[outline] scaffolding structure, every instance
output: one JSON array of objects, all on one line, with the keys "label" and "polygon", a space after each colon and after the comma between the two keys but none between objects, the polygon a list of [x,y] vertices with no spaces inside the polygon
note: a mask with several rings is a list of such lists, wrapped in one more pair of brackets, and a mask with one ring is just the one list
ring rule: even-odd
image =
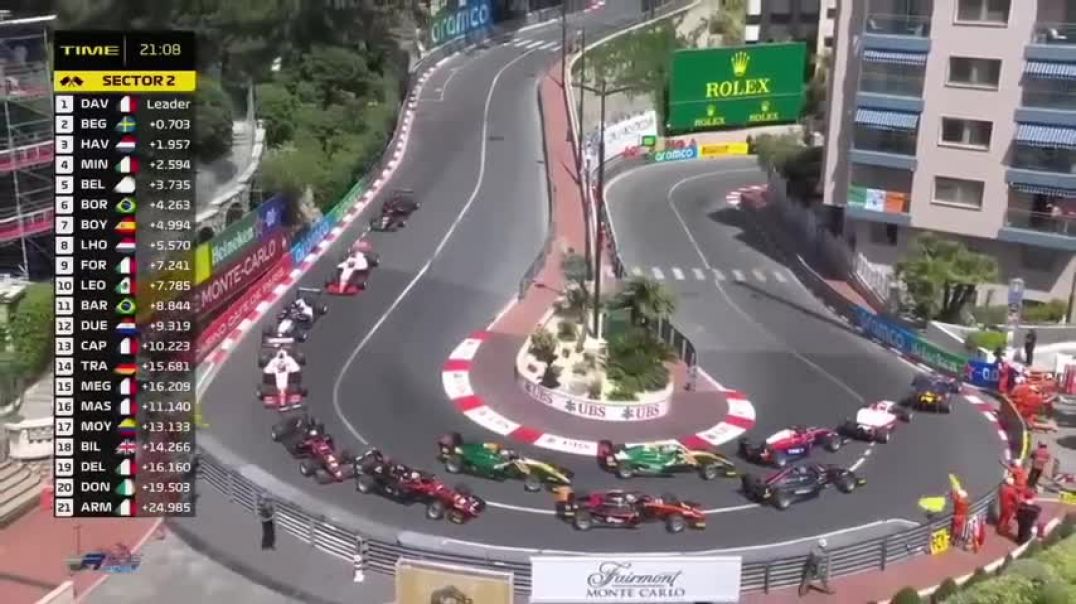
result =
[{"label": "scaffolding structure", "polygon": [[0,11],[0,271],[16,271],[28,278],[32,265],[45,270],[51,269],[53,218],[53,164],[54,158],[52,89],[49,44],[49,29],[54,16],[7,19]]}]

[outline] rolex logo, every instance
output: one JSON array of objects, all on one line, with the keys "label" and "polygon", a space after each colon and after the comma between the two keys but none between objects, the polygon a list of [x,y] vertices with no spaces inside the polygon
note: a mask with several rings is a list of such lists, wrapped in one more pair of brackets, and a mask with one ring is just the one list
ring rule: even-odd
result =
[{"label": "rolex logo", "polygon": [[746,73],[750,60],[750,55],[744,51],[739,51],[732,56],[731,63],[735,77],[743,77]]},{"label": "rolex logo", "polygon": [[763,113],[767,113],[770,111],[770,107],[771,105],[769,101],[763,101],[761,104],[761,110]]},{"label": "rolex logo", "polygon": [[707,117],[711,117],[715,116],[717,111],[715,105],[708,105],[706,109],[706,111]]}]

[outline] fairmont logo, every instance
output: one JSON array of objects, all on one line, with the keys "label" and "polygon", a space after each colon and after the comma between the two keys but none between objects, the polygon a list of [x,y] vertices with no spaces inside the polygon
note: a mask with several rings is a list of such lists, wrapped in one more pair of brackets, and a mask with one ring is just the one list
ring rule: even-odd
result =
[{"label": "fairmont logo", "polygon": [[606,561],[599,563],[597,570],[587,577],[588,597],[603,597],[618,596],[633,599],[640,597],[668,598],[686,593],[684,589],[678,585],[684,571],[671,571],[651,573],[636,573],[632,571],[632,563],[627,562]]}]

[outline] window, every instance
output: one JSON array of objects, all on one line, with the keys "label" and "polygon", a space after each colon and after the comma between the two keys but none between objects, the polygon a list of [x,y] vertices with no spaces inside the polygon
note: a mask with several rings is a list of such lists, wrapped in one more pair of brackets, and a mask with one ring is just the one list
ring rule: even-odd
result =
[{"label": "window", "polygon": [[1001,60],[963,57],[950,57],[948,83],[955,85],[997,89],[999,84],[1001,67]]},{"label": "window", "polygon": [[897,225],[885,223],[872,223],[870,225],[870,236],[872,243],[883,245],[894,246],[898,245],[898,238],[899,228]]},{"label": "window", "polygon": [[956,20],[960,22],[1003,24],[1008,22],[1011,0],[958,0]]},{"label": "window", "polygon": [[981,209],[984,187],[984,182],[937,176],[935,180],[933,202],[944,205],[954,205],[977,209]]},{"label": "window", "polygon": [[941,140],[943,144],[967,146],[982,149],[989,149],[992,131],[992,122],[967,119],[942,117]]}]

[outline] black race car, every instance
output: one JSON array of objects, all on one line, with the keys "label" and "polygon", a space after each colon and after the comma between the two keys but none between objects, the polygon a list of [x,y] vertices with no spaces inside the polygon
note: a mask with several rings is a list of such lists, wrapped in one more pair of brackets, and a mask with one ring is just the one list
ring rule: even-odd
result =
[{"label": "black race car", "polygon": [[293,457],[301,459],[309,454],[309,444],[312,439],[323,437],[331,439],[331,436],[327,436],[324,423],[307,414],[285,416],[271,427],[271,437],[273,441],[280,442]]},{"label": "black race car", "polygon": [[950,413],[952,408],[952,396],[960,392],[960,382],[956,379],[938,375],[928,374],[920,374],[915,377],[912,384],[914,392],[905,404],[917,410],[938,412],[945,414]]},{"label": "black race car", "polygon": [[263,331],[263,346],[287,345],[306,341],[310,329],[319,318],[327,313],[328,307],[320,301],[322,290],[314,288],[299,288],[295,298],[286,306],[280,310],[274,324],[266,326]]},{"label": "black race car", "polygon": [[769,504],[780,510],[785,510],[793,503],[818,496],[824,489],[834,485],[840,492],[849,493],[867,482],[850,470],[835,465],[817,464],[804,464],[786,468],[766,477],[750,474],[742,477],[742,491],[747,498],[758,503]]},{"label": "black race car", "polygon": [[414,197],[414,191],[402,189],[391,192],[390,198],[382,204],[379,215],[370,221],[371,231],[396,231],[404,227],[408,219],[421,205]]},{"label": "black race car", "polygon": [[464,486],[450,487],[435,475],[393,462],[376,449],[371,449],[356,460],[356,490],[363,494],[376,493],[405,504],[417,503],[426,504],[426,515],[429,520],[437,520],[447,517],[450,522],[462,524],[475,518],[486,508],[486,502]]}]

